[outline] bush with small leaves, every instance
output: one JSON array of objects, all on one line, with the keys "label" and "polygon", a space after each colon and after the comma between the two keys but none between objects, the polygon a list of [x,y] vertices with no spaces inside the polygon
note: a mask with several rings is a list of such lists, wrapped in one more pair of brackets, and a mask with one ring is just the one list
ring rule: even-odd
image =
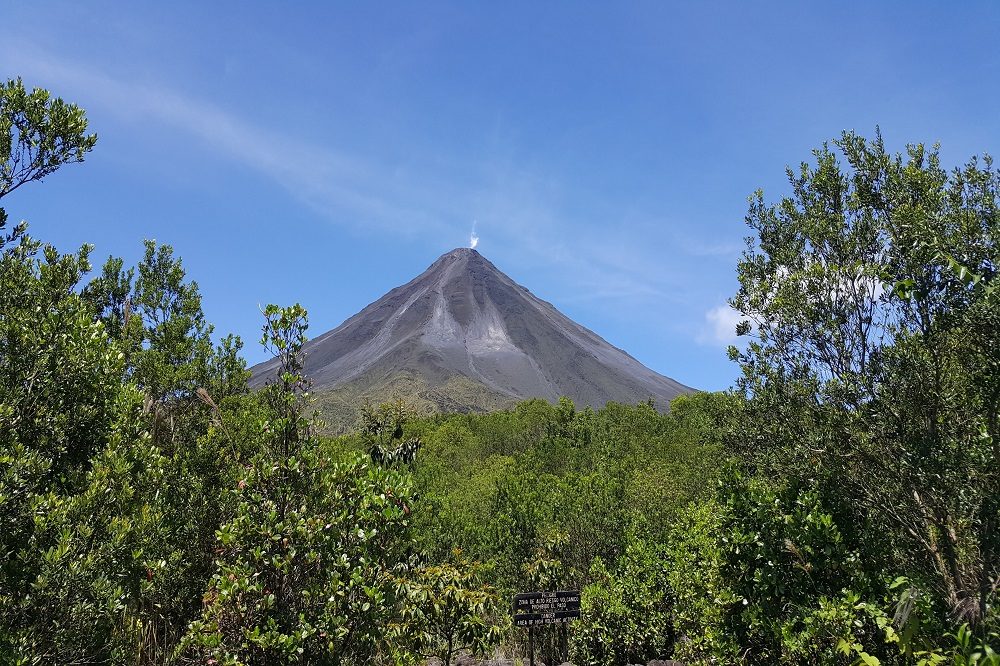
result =
[{"label": "bush with small leaves", "polygon": [[318,663],[363,664],[392,649],[388,627],[402,612],[403,599],[396,581],[408,569],[410,542],[408,535],[413,492],[408,474],[373,464],[360,454],[335,463],[310,435],[310,424],[302,415],[307,383],[301,374],[301,353],[306,325],[304,309],[267,306],[263,341],[279,358],[278,382],[264,389],[264,404],[270,418],[262,424],[269,436],[262,450],[245,463],[245,473],[228,489],[236,514],[219,529],[215,571],[204,597],[205,607],[200,618],[191,624],[182,647],[185,661],[242,664]]},{"label": "bush with small leaves", "polygon": [[412,489],[406,475],[373,465],[361,456],[349,462],[329,463],[318,449],[306,445],[295,455],[277,460],[262,457],[250,462],[245,476],[230,490],[237,502],[236,516],[219,530],[215,573],[204,596],[205,608],[200,619],[192,623],[185,641],[187,659],[201,663],[206,659],[245,664],[312,663],[361,664],[388,647],[387,626],[400,614],[403,600],[395,580],[407,570],[409,543],[407,536]]},{"label": "bush with small leaves", "polygon": [[672,601],[668,578],[667,561],[655,546],[634,539],[629,543],[615,571],[609,571],[599,558],[595,560],[591,571],[592,583],[584,588],[582,598],[582,618],[574,627],[573,644],[576,663],[587,666],[621,666],[670,657],[673,649],[674,635],[671,621]]},{"label": "bush with small leaves", "polygon": [[422,566],[411,579],[400,581],[401,589],[408,594],[409,602],[404,621],[404,634],[412,637],[412,651],[424,658],[437,657],[447,666],[451,666],[454,657],[464,651],[481,656],[496,646],[500,636],[500,628],[491,623],[501,611],[498,595],[494,589],[481,581],[481,565],[468,561],[457,548],[448,562]]}]

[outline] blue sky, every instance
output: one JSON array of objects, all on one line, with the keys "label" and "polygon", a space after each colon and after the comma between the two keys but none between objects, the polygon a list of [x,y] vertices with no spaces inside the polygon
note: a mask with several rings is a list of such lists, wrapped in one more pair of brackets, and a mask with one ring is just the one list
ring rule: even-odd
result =
[{"label": "blue sky", "polygon": [[135,262],[145,237],[172,244],[203,291],[205,311],[218,330],[244,336],[249,361],[260,361],[258,304],[300,302],[310,310],[312,335],[327,331],[391,288],[412,279],[443,252],[467,244],[475,223],[481,252],[517,281],[652,368],[697,388],[724,389],[738,373],[724,355],[734,322],[723,304],[736,288],[734,267],[742,249],[747,196],[760,187],[772,201],[787,191],[783,168],[809,158],[810,150],[848,128],[870,135],[877,124],[894,150],[909,142],[941,142],[944,162],[952,166],[979,152],[1000,153],[1000,2],[815,3],[723,2],[286,3],[184,2],[140,3],[2,1],[0,5],[0,76],[20,76],[84,107],[100,142],[84,164],[71,166],[4,199],[11,217],[28,219],[33,234],[66,251],[90,241],[100,262],[110,253]]}]

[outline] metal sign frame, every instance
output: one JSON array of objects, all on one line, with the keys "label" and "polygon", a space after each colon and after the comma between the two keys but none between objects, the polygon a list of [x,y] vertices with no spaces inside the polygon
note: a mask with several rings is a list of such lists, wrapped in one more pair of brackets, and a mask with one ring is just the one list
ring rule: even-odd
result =
[{"label": "metal sign frame", "polygon": [[562,624],[581,617],[581,592],[577,590],[559,590],[521,593],[514,596],[512,602],[512,612],[515,626],[528,628],[529,663],[534,666],[534,626]]}]

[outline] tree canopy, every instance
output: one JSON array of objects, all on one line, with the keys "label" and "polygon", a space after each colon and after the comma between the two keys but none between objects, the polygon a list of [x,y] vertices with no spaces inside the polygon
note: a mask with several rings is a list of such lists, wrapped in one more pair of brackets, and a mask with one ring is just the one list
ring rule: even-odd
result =
[{"label": "tree canopy", "polygon": [[[88,122],[82,109],[57,97],[53,98],[47,90],[39,88],[28,91],[18,77],[0,84],[0,199],[27,183],[43,179],[67,163],[82,162],[86,153],[92,150],[97,140],[97,134],[86,134]],[[0,207],[0,233],[7,222],[7,213]]]}]

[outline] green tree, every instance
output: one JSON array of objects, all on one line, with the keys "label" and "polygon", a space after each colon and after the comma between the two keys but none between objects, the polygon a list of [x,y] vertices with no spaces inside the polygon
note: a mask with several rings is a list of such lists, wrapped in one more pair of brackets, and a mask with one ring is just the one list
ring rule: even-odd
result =
[{"label": "green tree", "polygon": [[750,469],[795,478],[814,478],[826,492],[848,498],[855,511],[851,524],[881,544],[889,534],[893,551],[874,549],[871,557],[894,557],[890,564],[941,599],[942,617],[984,626],[994,623],[1000,549],[1000,418],[1000,303],[991,295],[998,259],[1000,177],[987,156],[949,172],[942,167],[937,151],[913,144],[903,156],[888,153],[879,135],[872,142],[849,133],[814,153],[816,163],[788,172],[793,194],[770,206],[759,192],[752,198],[747,220],[753,234],[737,270],[741,288],[730,304],[746,318],[739,331],[753,336],[744,350],[730,350],[743,369],[740,387],[750,401],[738,442]]},{"label": "green tree", "polygon": [[410,599],[404,620],[407,633],[413,637],[415,653],[426,658],[437,657],[447,666],[451,666],[453,658],[464,651],[482,656],[497,644],[500,629],[489,623],[500,611],[498,598],[493,588],[483,583],[480,575],[481,565],[466,560],[459,549],[455,549],[449,561],[421,567],[411,579],[401,581],[401,586]]},{"label": "green tree", "polygon": [[102,450],[115,429],[124,360],[119,350],[112,344],[75,290],[83,273],[88,270],[87,247],[76,254],[63,255],[23,234],[17,243],[0,250],[0,507],[0,655],[5,641],[32,634],[31,627],[45,617],[33,604],[30,592],[45,564],[39,557],[49,546],[36,540],[36,516],[45,516],[46,497],[73,494],[84,485],[95,454]]},{"label": "green tree", "polygon": [[[221,408],[205,391],[206,404],[197,404],[214,418],[202,418],[170,452],[155,444],[156,420],[149,397],[134,384],[121,336],[108,335],[108,325],[81,292],[82,279],[90,269],[88,248],[64,256],[24,234],[17,242],[0,249],[0,500],[0,608],[0,649],[62,663],[140,654],[156,660],[167,654],[200,605],[198,598],[208,579],[212,541],[220,516],[219,486],[232,459],[219,451],[232,448],[232,440],[211,434],[232,424],[232,411],[225,400]],[[242,360],[225,371],[245,383]]]},{"label": "green tree", "polygon": [[582,596],[582,619],[576,623],[573,641],[576,662],[588,666],[621,666],[669,657],[672,653],[674,638],[671,618],[672,602],[669,584],[667,561],[655,547],[639,538],[630,541],[618,563],[617,571],[609,571],[600,557],[594,560],[591,575],[593,582],[584,588]]},{"label": "green tree", "polygon": [[[83,161],[85,153],[93,148],[97,140],[96,134],[86,134],[88,124],[84,111],[75,105],[65,102],[60,98],[53,98],[47,90],[36,88],[28,92],[19,78],[0,83],[0,199],[29,182],[40,180],[54,172],[64,164]],[[8,235],[3,235],[8,219],[4,209],[0,207],[0,248],[24,232],[24,226],[20,225]]]},{"label": "green tree", "polygon": [[278,381],[263,389],[265,446],[247,462],[244,472],[226,492],[232,495],[234,515],[219,528],[215,572],[209,584],[201,618],[192,623],[184,643],[185,658],[197,662],[212,658],[222,663],[245,664],[301,663],[362,664],[389,648],[388,625],[401,614],[402,599],[395,581],[407,571],[409,507],[413,500],[409,478],[397,471],[375,465],[359,455],[332,464],[312,437],[309,420],[304,417],[306,380],[301,374],[301,353],[306,327],[305,312],[299,305],[288,308],[266,307],[263,343],[279,357]]},{"label": "green tree", "polygon": [[109,335],[118,343],[126,357],[126,376],[144,390],[149,401],[148,408],[154,418],[154,439],[162,446],[171,448],[184,441],[190,442],[205,430],[211,409],[201,392],[217,403],[229,396],[246,392],[249,374],[239,354],[243,342],[236,336],[226,336],[214,347],[211,337],[214,329],[205,319],[198,284],[187,279],[181,260],[175,257],[172,247],[146,239],[144,257],[136,268],[125,269],[121,259],[109,257],[102,270],[83,290],[83,296],[93,306]]},{"label": "green tree", "polygon": [[404,438],[404,427],[407,421],[413,419],[413,413],[401,400],[393,403],[384,403],[377,407],[367,404],[362,407],[358,427],[359,432],[370,457],[375,463],[390,465],[397,463],[407,464],[413,461],[421,445],[420,439],[416,437]]},{"label": "green tree", "polygon": [[672,527],[666,546],[665,569],[674,600],[672,623],[679,637],[676,658],[695,663],[847,664],[864,655],[893,656],[885,644],[880,609],[887,587],[878,563],[870,563],[876,571],[867,571],[860,552],[865,545],[850,526],[851,516],[843,507],[826,503],[816,489],[793,482],[784,484],[744,477],[731,470],[720,479],[715,500],[701,506],[692,505]]},{"label": "green tree", "polygon": [[[119,326],[110,328],[80,287],[90,268],[90,246],[66,255],[27,236],[24,223],[0,241],[0,507],[0,661],[83,663],[109,661],[161,660],[169,651],[204,586],[192,573],[200,542],[189,538],[200,524],[193,519],[206,496],[193,475],[186,475],[191,460],[170,459],[149,442],[149,409],[132,381]],[[19,80],[0,85],[0,197],[55,171],[61,164],[82,160],[97,138],[86,135],[83,111],[38,89],[28,94]],[[7,218],[0,209],[0,228]],[[195,581],[194,593],[184,586]]]},{"label": "green tree", "polygon": [[31,508],[36,520],[16,559],[22,573],[31,575],[20,594],[4,599],[4,617],[17,620],[10,635],[15,653],[30,662],[73,664],[134,661],[144,651],[145,657],[164,656],[158,648],[168,631],[163,619],[169,618],[169,599],[162,594],[163,587],[170,588],[177,543],[172,533],[179,521],[165,512],[161,494],[174,491],[166,461],[149,439],[142,410],[142,395],[127,385],[119,393],[118,416],[105,444],[91,459],[90,468],[74,492],[41,491],[32,498]]}]

